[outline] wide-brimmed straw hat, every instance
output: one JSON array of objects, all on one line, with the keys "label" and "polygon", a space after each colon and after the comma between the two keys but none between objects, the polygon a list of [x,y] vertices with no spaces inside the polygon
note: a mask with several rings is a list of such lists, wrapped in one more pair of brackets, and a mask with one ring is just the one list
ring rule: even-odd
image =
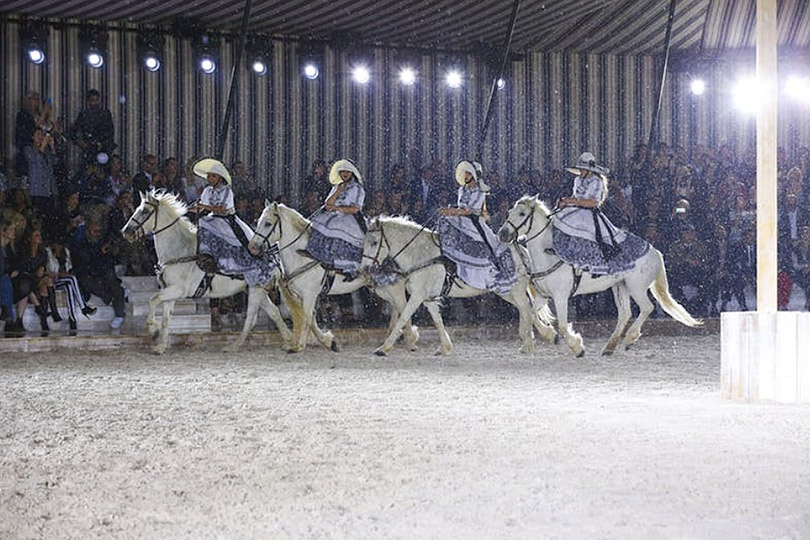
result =
[{"label": "wide-brimmed straw hat", "polygon": [[335,162],[332,166],[329,173],[329,182],[333,185],[337,185],[343,182],[343,180],[340,175],[340,172],[347,171],[353,173],[358,182],[363,183],[363,178],[356,166],[349,160],[345,159],[342,159]]},{"label": "wide-brimmed straw hat", "polygon": [[565,168],[569,172],[579,175],[581,170],[587,170],[598,174],[605,175],[609,173],[609,169],[601,166],[596,163],[595,156],[589,152],[583,152],[575,166]]},{"label": "wide-brimmed straw hat", "polygon": [[466,177],[466,173],[470,173],[475,181],[479,180],[478,173],[473,163],[467,160],[463,160],[457,164],[455,171],[455,179],[459,186],[464,186],[467,182]]},{"label": "wide-brimmed straw hat", "polygon": [[193,173],[205,179],[209,173],[213,173],[222,177],[229,186],[233,183],[229,172],[223,163],[218,160],[211,158],[204,158],[195,163],[193,167]]}]

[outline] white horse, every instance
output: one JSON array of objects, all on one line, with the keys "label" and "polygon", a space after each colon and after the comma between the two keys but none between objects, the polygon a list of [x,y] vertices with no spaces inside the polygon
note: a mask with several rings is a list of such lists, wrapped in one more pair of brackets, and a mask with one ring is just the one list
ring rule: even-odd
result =
[{"label": "white horse", "polygon": [[[442,297],[467,298],[484,294],[488,291],[470,287],[457,279],[446,283],[446,273],[436,233],[406,218],[381,216],[372,220],[369,226],[364,247],[364,257],[372,261],[372,271],[390,271],[399,276],[409,294],[408,301],[383,345],[374,352],[379,355],[385,355],[391,350],[399,331],[420,305],[425,305],[439,333],[441,344],[437,354],[447,355],[452,352],[453,346],[441,316],[439,302]],[[519,331],[522,353],[531,353],[535,349],[533,326],[537,328],[543,338],[550,342],[557,338],[553,329],[537,317],[548,315],[548,308],[544,306],[538,310],[533,309],[532,300],[528,293],[529,280],[514,246],[510,246],[517,268],[518,280],[508,293],[498,295],[517,308],[519,313]]]},{"label": "white horse", "polygon": [[[331,295],[348,294],[371,284],[366,276],[359,276],[347,282],[342,274],[336,274],[332,283],[328,283],[327,271],[316,261],[298,252],[307,246],[310,235],[310,221],[295,210],[282,204],[267,204],[258,221],[255,235],[249,245],[251,251],[258,252],[278,243],[284,276],[279,281],[280,288],[297,299],[296,306],[289,306],[293,317],[293,340],[290,352],[303,351],[306,346],[307,329],[312,325],[316,325],[315,308],[320,293]],[[392,305],[392,323],[406,302],[405,288],[397,284],[389,287],[374,288],[374,292]],[[408,350],[415,350],[418,334],[416,327],[412,326],[408,317],[408,322],[402,330]],[[326,333],[330,341],[323,344],[335,350],[340,349],[330,331]]]},{"label": "white horse", "polygon": [[669,293],[667,276],[662,254],[652,246],[635,264],[631,270],[613,275],[593,276],[587,272],[583,273],[578,284],[573,267],[560,259],[553,251],[552,232],[552,215],[543,202],[534,197],[525,196],[516,202],[497,234],[503,242],[514,243],[521,235],[525,237],[530,259],[529,265],[532,282],[539,294],[553,299],[558,321],[558,330],[574,354],[579,357],[584,355],[585,350],[581,336],[568,325],[568,302],[570,297],[612,289],[618,313],[617,326],[602,351],[603,356],[614,352],[631,317],[630,297],[639,305],[640,313],[624,337],[623,345],[627,349],[641,337],[641,327],[655,307],[646,294],[649,289],[667,314],[686,326],[693,327],[701,325],[701,321],[694,318]]},{"label": "white horse", "polygon": [[[123,236],[131,242],[152,232],[160,269],[158,278],[161,288],[150,300],[146,323],[148,332],[156,339],[155,352],[163,355],[168,345],[170,318],[176,299],[193,297],[206,274],[196,265],[197,253],[197,229],[186,217],[187,206],[172,193],[152,190],[148,193],[141,194],[141,203],[122,229]],[[211,281],[210,285],[200,297],[207,298],[222,298],[231,296],[248,288],[248,299],[247,314],[242,331],[237,340],[225,348],[225,352],[234,352],[240,347],[255,324],[259,307],[263,308],[279,330],[285,347],[289,342],[291,335],[277,308],[269,298],[266,290],[262,287],[248,287],[244,280],[216,274]],[[160,330],[155,317],[155,310],[163,302],[163,316]]]}]

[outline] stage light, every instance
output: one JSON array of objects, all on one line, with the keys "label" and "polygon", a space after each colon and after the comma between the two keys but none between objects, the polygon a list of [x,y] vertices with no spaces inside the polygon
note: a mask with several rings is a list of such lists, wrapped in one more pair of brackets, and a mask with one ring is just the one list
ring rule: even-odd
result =
[{"label": "stage light", "polygon": [[105,30],[101,26],[85,25],[80,28],[79,37],[80,47],[82,55],[90,66],[96,69],[100,68],[104,65],[107,48],[107,35]]},{"label": "stage light", "polygon": [[497,81],[497,87],[499,90],[503,90],[505,88],[506,84],[506,82],[503,78],[499,78]]},{"label": "stage light", "polygon": [[810,103],[810,78],[793,75],[788,78],[785,87],[786,93],[792,98],[804,103]]},{"label": "stage light", "polygon": [[255,60],[252,64],[252,70],[258,75],[265,75],[268,70],[266,64],[260,60]]},{"label": "stage light", "polygon": [[99,68],[103,66],[104,62],[104,58],[100,51],[96,50],[90,50],[87,55],[86,58],[89,65],[94,68]]},{"label": "stage light", "polygon": [[706,89],[706,83],[701,79],[693,79],[690,84],[690,90],[693,95],[698,96],[703,95]]},{"label": "stage light", "polygon": [[755,114],[761,105],[762,97],[762,90],[759,84],[755,78],[745,78],[738,81],[733,90],[733,97],[735,106],[742,112],[749,114]]},{"label": "stage light", "polygon": [[29,21],[21,24],[20,33],[21,48],[31,62],[38,65],[44,63],[47,55],[48,33],[48,27],[42,24],[31,22]]},{"label": "stage light", "polygon": [[304,66],[303,71],[305,77],[311,80],[317,79],[319,75],[319,69],[315,64],[309,63]]},{"label": "stage light", "polygon": [[209,74],[213,73],[216,69],[216,62],[212,57],[208,56],[204,56],[200,58],[199,63],[200,68],[204,73]]},{"label": "stage light", "polygon": [[371,77],[368,68],[365,66],[358,66],[353,69],[352,75],[355,81],[361,84],[367,84],[370,80]]},{"label": "stage light", "polygon": [[32,63],[36,64],[40,64],[44,62],[45,58],[45,53],[41,50],[36,48],[32,48],[27,51],[28,56]]},{"label": "stage light", "polygon": [[399,73],[399,79],[402,84],[409,85],[413,85],[416,80],[416,72],[412,68],[408,67],[403,67]]},{"label": "stage light", "polygon": [[449,87],[454,88],[459,88],[462,84],[462,75],[460,71],[454,70],[450,70],[446,75],[446,82]]},{"label": "stage light", "polygon": [[324,58],[324,43],[305,40],[299,43],[298,49],[300,66],[302,70],[302,74],[309,80],[314,80],[318,78],[320,73],[320,68],[323,64]]},{"label": "stage light", "polygon": [[148,71],[155,72],[159,70],[161,66],[160,60],[155,56],[146,56],[144,59],[144,65]]},{"label": "stage light", "polygon": [[153,31],[144,31],[136,36],[136,46],[138,55],[141,59],[145,68],[151,72],[156,72],[161,68],[163,59],[164,39],[163,35]]}]

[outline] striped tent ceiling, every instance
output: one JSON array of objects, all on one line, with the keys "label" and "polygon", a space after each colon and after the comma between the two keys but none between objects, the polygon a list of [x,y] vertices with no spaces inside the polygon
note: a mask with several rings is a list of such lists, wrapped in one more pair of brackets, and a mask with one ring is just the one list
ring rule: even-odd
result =
[{"label": "striped tent ceiling", "polygon": [[[295,38],[344,39],[388,46],[457,50],[470,50],[478,39],[497,46],[503,42],[513,4],[510,0],[253,0],[250,24],[250,32]],[[553,51],[566,50],[595,53],[638,54],[656,54],[662,52],[670,0],[522,0],[512,48],[518,51]],[[4,15],[63,18],[134,24],[167,25],[176,18],[197,20],[214,30],[235,32],[239,29],[245,4],[244,0],[4,0],[0,8]],[[671,45],[677,50],[721,51],[753,47],[755,36],[755,0],[677,0]],[[804,50],[810,47],[810,0],[779,0],[779,42],[781,47]]]}]

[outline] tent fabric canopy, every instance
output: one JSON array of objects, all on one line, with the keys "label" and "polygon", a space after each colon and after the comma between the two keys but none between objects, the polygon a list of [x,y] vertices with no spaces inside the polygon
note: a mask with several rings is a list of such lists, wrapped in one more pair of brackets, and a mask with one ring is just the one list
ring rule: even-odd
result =
[{"label": "tent fabric canopy", "polygon": [[[280,37],[360,41],[375,45],[450,50],[471,50],[479,40],[500,47],[514,0],[253,0],[249,32]],[[568,51],[641,55],[661,53],[663,47],[670,0],[538,0],[522,3],[512,46],[513,51]],[[107,0],[103,2],[96,0],[6,0],[1,10],[5,16],[73,19],[128,24],[166,25],[176,18],[195,20],[212,30],[238,32],[245,0]],[[711,52],[754,48],[756,0],[678,0],[673,27],[672,46],[674,51],[685,50]],[[779,45],[784,48],[805,50],[810,47],[810,3],[805,0],[781,0],[779,4]]]}]

